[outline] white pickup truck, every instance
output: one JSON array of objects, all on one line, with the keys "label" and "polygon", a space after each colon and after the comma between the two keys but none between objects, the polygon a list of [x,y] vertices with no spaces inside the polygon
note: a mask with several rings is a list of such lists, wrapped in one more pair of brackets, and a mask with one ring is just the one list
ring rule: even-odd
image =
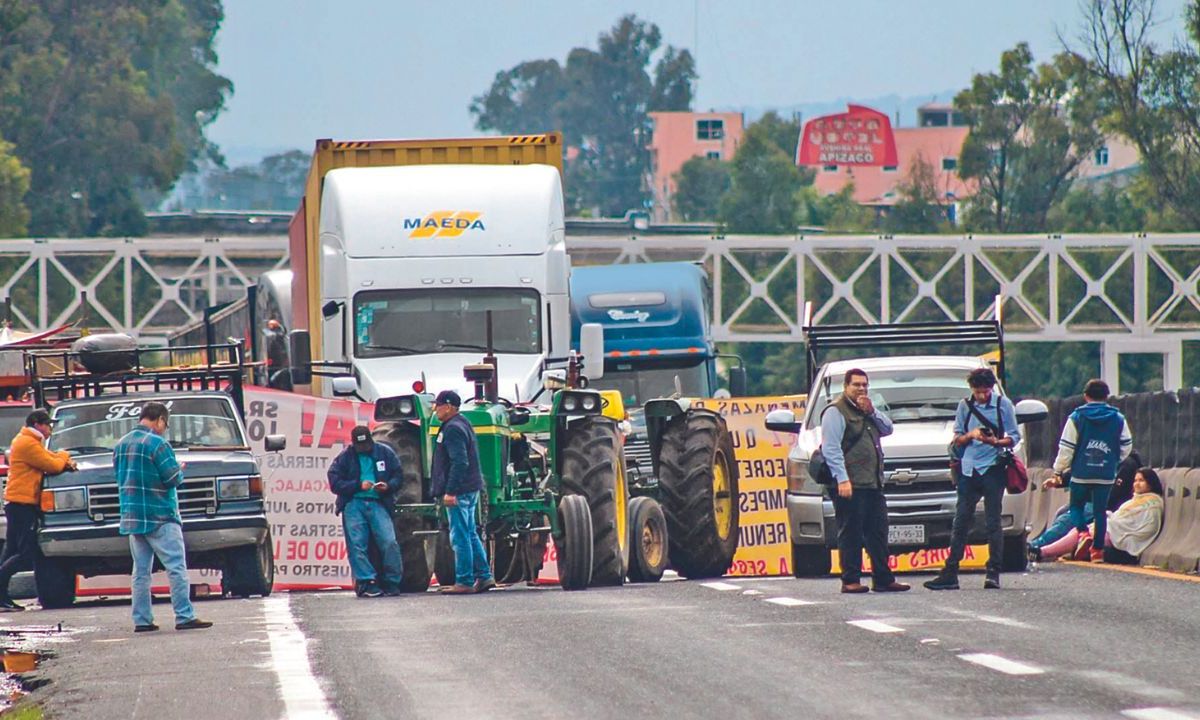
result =
[{"label": "white pickup truck", "polygon": [[[884,490],[888,505],[890,546],[893,553],[949,546],[957,495],[949,467],[947,448],[952,439],[956,406],[970,393],[965,379],[972,369],[990,366],[987,360],[973,355],[862,357],[817,364],[817,352],[828,349],[873,346],[894,352],[900,347],[993,342],[1001,347],[997,390],[1003,394],[1003,340],[999,321],[956,323],[926,323],[895,325],[805,327],[811,380],[804,419],[797,419],[791,410],[777,410],[766,416],[766,428],[798,435],[788,457],[788,486],[786,498],[792,544],[794,576],[799,577],[829,574],[831,567],[830,550],[836,548],[836,527],[829,492],[808,476],[808,461],[821,442],[820,418],[824,409],[840,395],[845,371],[856,367],[869,374],[871,401],[893,421],[894,433],[882,439],[884,455]],[[1003,504],[1004,570],[1023,570],[1026,562],[1026,496],[1005,494]],[[1024,399],[1015,405],[1019,424],[1046,419],[1049,410],[1042,401]],[[987,543],[981,502],[967,540],[970,544]],[[1014,451],[1024,459],[1024,441]]]}]

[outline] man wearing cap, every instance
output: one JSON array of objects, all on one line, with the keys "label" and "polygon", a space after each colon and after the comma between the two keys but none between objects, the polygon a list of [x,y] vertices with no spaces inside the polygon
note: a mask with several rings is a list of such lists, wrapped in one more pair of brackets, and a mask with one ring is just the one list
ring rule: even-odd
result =
[{"label": "man wearing cap", "polygon": [[483,484],[476,437],[473,428],[467,420],[459,414],[461,399],[454,391],[444,390],[435,397],[434,410],[441,424],[435,446],[431,470],[433,496],[441,498],[450,520],[450,538],[455,554],[455,584],[442,590],[449,594],[468,594],[488,591],[496,586],[485,549],[476,528],[477,507]]},{"label": "man wearing cap", "polygon": [[10,449],[11,463],[4,495],[7,524],[6,542],[0,564],[0,612],[19,611],[25,609],[10,598],[8,588],[12,576],[23,568],[32,567],[37,545],[36,525],[44,476],[77,470],[76,466],[67,451],[52,452],[44,446],[51,433],[53,421],[45,409],[37,409],[28,414],[24,426],[12,441]]},{"label": "man wearing cap", "polygon": [[[360,597],[374,597],[399,594],[403,571],[400,550],[396,537],[391,510],[395,505],[402,477],[399,457],[388,445],[373,442],[369,428],[360,424],[351,430],[351,444],[336,457],[327,473],[331,491],[337,495],[336,512],[341,514],[350,565],[355,581],[356,594]],[[382,557],[382,571],[378,575],[368,556],[368,546],[373,539]]]}]

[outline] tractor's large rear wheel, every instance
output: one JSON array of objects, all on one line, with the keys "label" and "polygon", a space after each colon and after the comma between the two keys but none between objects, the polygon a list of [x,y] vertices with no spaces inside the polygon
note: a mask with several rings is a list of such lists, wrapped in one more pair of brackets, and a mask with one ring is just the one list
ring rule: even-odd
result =
[{"label": "tractor's large rear wheel", "polygon": [[691,410],[668,421],[663,434],[660,452],[659,477],[662,507],[667,523],[670,563],[681,575],[691,578],[717,577],[724,574],[732,562],[739,540],[738,479],[731,436],[723,418],[715,412],[704,410]]},{"label": "tractor's large rear wheel", "polygon": [[561,497],[558,508],[561,535],[555,538],[559,584],[565,590],[578,590],[587,588],[592,581],[593,561],[593,536],[592,517],[585,498],[579,494]]},{"label": "tractor's large rear wheel", "polygon": [[[401,461],[402,483],[397,496],[397,504],[420,504],[423,499],[423,470],[418,435],[410,428],[385,422],[372,431],[374,440],[388,446],[395,451]],[[425,592],[430,585],[431,571],[425,535],[416,535],[415,532],[428,529],[428,523],[419,517],[412,515],[398,514],[394,521],[396,536],[400,547],[402,564],[402,580],[400,586],[401,592]]]},{"label": "tractor's large rear wheel", "polygon": [[566,430],[560,455],[561,484],[565,495],[583,496],[590,509],[593,538],[593,565],[591,580],[592,585],[621,585],[624,581],[628,564],[628,493],[620,450],[619,431],[616,422],[605,416],[585,417],[573,423]]}]

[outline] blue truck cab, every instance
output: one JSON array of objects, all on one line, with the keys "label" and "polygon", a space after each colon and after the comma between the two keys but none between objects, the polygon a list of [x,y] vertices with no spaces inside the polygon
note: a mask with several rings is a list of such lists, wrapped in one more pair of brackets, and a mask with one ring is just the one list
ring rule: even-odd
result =
[{"label": "blue truck cab", "polygon": [[620,391],[633,428],[624,447],[631,483],[646,481],[651,473],[651,452],[641,408],[650,399],[667,397],[710,398],[727,392],[735,396],[745,395],[745,372],[741,366],[730,369],[728,389],[721,387],[717,369],[718,352],[711,333],[711,294],[707,274],[701,266],[687,261],[576,267],[571,270],[570,291],[573,348],[579,349],[580,327],[587,322],[603,326],[605,361],[603,378],[590,383],[595,389]]}]

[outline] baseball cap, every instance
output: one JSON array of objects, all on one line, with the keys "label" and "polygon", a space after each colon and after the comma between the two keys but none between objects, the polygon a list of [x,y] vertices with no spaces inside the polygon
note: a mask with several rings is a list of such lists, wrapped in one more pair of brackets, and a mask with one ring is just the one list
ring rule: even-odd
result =
[{"label": "baseball cap", "polygon": [[451,390],[442,390],[436,397],[434,403],[436,405],[447,404],[458,408],[461,404],[461,398],[457,393]]},{"label": "baseball cap", "polygon": [[37,409],[28,414],[25,422],[26,426],[31,427],[40,424],[52,424],[56,421],[52,419],[47,411],[43,409]]},{"label": "baseball cap", "polygon": [[360,425],[354,427],[351,431],[351,438],[352,442],[355,446],[364,448],[369,447],[374,443],[368,426]]}]

